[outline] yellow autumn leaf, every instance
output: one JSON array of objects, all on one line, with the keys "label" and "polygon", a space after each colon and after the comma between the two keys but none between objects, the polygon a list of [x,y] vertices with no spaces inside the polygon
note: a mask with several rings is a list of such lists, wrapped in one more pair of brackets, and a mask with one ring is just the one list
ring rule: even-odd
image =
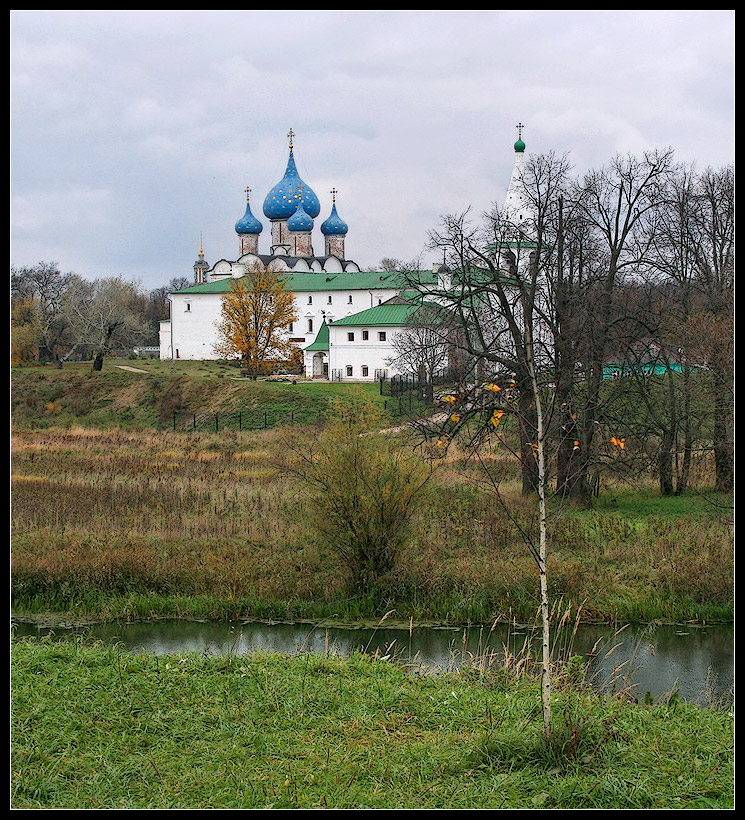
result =
[{"label": "yellow autumn leaf", "polygon": [[494,412],[491,418],[491,422],[495,427],[498,426],[501,421],[504,411],[499,410]]}]

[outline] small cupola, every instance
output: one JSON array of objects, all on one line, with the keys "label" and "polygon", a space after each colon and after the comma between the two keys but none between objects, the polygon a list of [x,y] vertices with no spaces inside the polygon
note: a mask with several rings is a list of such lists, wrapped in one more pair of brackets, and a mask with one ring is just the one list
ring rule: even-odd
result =
[{"label": "small cupola", "polygon": [[330,216],[321,224],[321,231],[325,238],[325,255],[328,256],[334,255],[343,260],[345,256],[344,241],[349,229],[347,223],[338,216],[336,205],[336,197],[337,191],[334,187],[331,192],[332,196],[332,210]]},{"label": "small cupola", "polygon": [[253,215],[250,205],[250,188],[246,186],[246,209],[244,215],[235,223],[235,230],[239,238],[241,256],[247,253],[258,253],[258,240],[263,228],[262,223]]}]

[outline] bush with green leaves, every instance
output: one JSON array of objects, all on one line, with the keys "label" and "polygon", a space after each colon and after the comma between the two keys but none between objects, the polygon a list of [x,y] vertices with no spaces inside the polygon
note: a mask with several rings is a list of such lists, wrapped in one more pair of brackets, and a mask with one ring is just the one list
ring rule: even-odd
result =
[{"label": "bush with green leaves", "polygon": [[316,535],[343,560],[350,573],[353,594],[370,593],[381,577],[395,569],[397,558],[410,533],[412,524],[432,474],[431,465],[416,455],[412,447],[399,437],[381,432],[383,419],[375,405],[362,397],[339,401],[331,420],[318,436],[297,436],[287,441],[286,471],[299,481],[304,490],[304,503]]}]

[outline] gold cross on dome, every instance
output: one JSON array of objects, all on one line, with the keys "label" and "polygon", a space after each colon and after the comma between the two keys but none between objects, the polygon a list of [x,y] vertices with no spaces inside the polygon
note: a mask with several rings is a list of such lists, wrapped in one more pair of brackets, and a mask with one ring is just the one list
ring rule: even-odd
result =
[{"label": "gold cross on dome", "polygon": [[521,139],[521,134],[522,130],[525,126],[521,123],[519,122],[516,127],[518,128],[518,138]]},{"label": "gold cross on dome", "polygon": [[332,196],[333,200],[333,204],[335,204],[336,196],[337,192],[338,193],[337,189],[333,188],[331,191]]},{"label": "gold cross on dome", "polygon": [[248,202],[250,198],[250,194],[251,190],[250,187],[247,186],[245,189],[246,196],[247,202]]},{"label": "gold cross on dome", "polygon": [[289,139],[289,146],[291,150],[293,147],[293,139],[295,135],[295,134],[291,127],[287,135]]}]

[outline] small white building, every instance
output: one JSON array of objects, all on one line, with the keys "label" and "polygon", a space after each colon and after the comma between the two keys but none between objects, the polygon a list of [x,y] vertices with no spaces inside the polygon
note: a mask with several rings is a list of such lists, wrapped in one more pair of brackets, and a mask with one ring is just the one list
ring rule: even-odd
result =
[{"label": "small white building", "polygon": [[401,363],[400,352],[396,345],[397,337],[407,331],[423,304],[418,294],[401,293],[380,304],[336,321],[324,322],[314,342],[305,348],[305,365],[307,378],[327,378],[333,381],[376,381],[410,372],[410,368]]}]

